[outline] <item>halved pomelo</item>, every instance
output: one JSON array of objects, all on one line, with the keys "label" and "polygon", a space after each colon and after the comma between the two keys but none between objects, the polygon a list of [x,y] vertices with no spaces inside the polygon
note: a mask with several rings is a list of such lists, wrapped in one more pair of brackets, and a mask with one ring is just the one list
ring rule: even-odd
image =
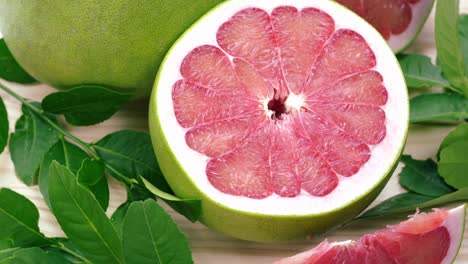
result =
[{"label": "halved pomelo", "polygon": [[212,228],[242,239],[262,241],[285,240],[322,232],[355,216],[367,206],[382,189],[397,163],[405,141],[408,125],[408,101],[405,83],[397,61],[385,41],[374,28],[354,13],[334,2],[322,0],[272,0],[250,1],[235,0],[225,2],[208,13],[194,25],[175,43],[161,66],[152,95],[150,110],[150,125],[153,142],[161,169],[176,194],[183,198],[198,198],[202,200],[202,222]]},{"label": "halved pomelo", "polygon": [[416,37],[422,28],[429,15],[435,0],[335,0],[346,6],[365,19],[377,29],[388,42],[390,46],[395,52],[399,52],[408,46]]},{"label": "halved pomelo", "polygon": [[316,247],[300,254],[281,260],[273,264],[393,264],[448,264],[454,261],[463,239],[465,224],[466,204],[449,211],[442,209],[437,209],[430,213],[418,213],[410,219],[395,226],[389,226],[385,229],[364,236],[355,241],[335,242],[331,243],[324,241]]}]

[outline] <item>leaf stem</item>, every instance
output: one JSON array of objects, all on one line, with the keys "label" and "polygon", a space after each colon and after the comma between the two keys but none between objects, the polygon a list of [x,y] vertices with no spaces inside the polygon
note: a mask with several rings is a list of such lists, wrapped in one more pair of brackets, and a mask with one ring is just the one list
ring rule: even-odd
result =
[{"label": "leaf stem", "polygon": [[38,108],[6,86],[0,83],[0,88],[12,96],[23,104],[37,114],[46,122],[61,134],[66,137],[73,141],[80,146],[86,150],[94,158],[100,159],[99,158],[95,150],[90,147],[90,145],[76,137],[72,134],[59,126],[54,122],[46,115],[44,110]]},{"label": "leaf stem", "polygon": [[136,184],[139,185],[139,182],[136,180],[125,176],[118,171],[113,167],[110,165],[106,163],[104,163],[106,168],[114,174],[114,177],[123,182],[128,186],[131,188],[132,186]]},{"label": "leaf stem", "polygon": [[[47,116],[45,111],[37,107],[31,103],[26,99],[22,97],[6,86],[0,82],[0,88],[19,101],[25,106],[27,107],[37,114],[46,122],[53,128],[63,136],[69,139],[81,147],[93,158],[97,160],[101,160],[96,150],[92,146],[91,144],[86,143],[58,125]],[[138,181],[130,178],[123,175],[110,165],[104,162],[106,168],[113,172],[114,176],[119,180],[132,187],[134,184],[138,184]]]}]

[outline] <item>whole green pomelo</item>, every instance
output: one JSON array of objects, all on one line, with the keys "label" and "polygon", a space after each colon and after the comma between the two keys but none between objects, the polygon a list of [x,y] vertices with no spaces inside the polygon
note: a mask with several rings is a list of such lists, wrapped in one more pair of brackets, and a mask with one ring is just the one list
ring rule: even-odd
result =
[{"label": "whole green pomelo", "polygon": [[145,96],[149,94],[158,68],[165,54],[177,37],[203,14],[223,0],[57,0],[0,0],[0,29],[10,50],[21,66],[38,80],[59,88],[65,88],[82,84],[98,84],[113,87],[117,90],[136,89],[137,96]]}]

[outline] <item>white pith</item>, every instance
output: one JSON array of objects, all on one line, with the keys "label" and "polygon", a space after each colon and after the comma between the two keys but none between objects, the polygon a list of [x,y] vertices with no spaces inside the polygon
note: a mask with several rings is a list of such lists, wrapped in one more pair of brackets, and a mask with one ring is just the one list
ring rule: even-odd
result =
[{"label": "white pith", "polygon": [[[395,164],[398,155],[404,144],[408,122],[408,101],[405,83],[398,64],[384,39],[367,23],[350,11],[333,2],[324,0],[259,0],[254,2],[246,0],[235,0],[225,2],[213,10],[193,26],[184,35],[173,47],[160,69],[156,85],[156,110],[163,133],[171,150],[177,158],[180,165],[196,186],[208,197],[226,207],[246,212],[270,215],[308,215],[329,212],[345,206],[355,199],[364,195],[379,184]],[[350,177],[341,177],[338,187],[331,193],[324,197],[314,197],[303,191],[299,195],[293,198],[284,198],[274,194],[264,199],[259,200],[225,194],[214,188],[208,180],[206,173],[206,164],[209,158],[189,148],[184,139],[186,130],[179,125],[174,114],[172,98],[172,87],[175,82],[182,78],[179,71],[182,60],[194,48],[203,45],[209,44],[218,46],[216,40],[216,32],[223,23],[240,10],[250,7],[258,7],[270,13],[276,7],[283,5],[294,6],[299,9],[307,7],[314,7],[326,12],[335,20],[336,28],[350,28],[363,36],[376,55],[377,63],[375,69],[383,75],[384,85],[388,91],[388,103],[383,107],[387,116],[387,134],[384,140],[377,146],[371,146],[371,158],[361,169],[358,173]],[[302,103],[299,98],[292,97],[287,104],[293,108]]]},{"label": "white pith", "polygon": [[393,35],[393,33],[387,41],[389,45],[395,52],[399,51],[403,48],[413,39],[420,29],[421,23],[425,20],[433,5],[434,0],[421,0],[420,2],[415,4],[411,4],[412,14],[412,19],[407,29],[399,35]]},{"label": "white pith", "polygon": [[449,214],[444,224],[443,224],[447,229],[449,233],[450,237],[450,246],[447,252],[446,256],[440,264],[448,264],[453,263],[454,259],[458,252],[460,244],[463,239],[465,222],[465,217],[466,205],[462,205],[449,211]]}]

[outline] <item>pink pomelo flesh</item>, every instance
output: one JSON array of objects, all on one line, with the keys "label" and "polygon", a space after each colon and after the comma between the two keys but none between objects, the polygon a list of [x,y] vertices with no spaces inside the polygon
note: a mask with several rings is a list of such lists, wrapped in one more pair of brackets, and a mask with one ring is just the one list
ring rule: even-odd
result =
[{"label": "pink pomelo flesh", "polygon": [[413,16],[412,9],[414,5],[418,4],[421,0],[335,0],[350,9],[365,19],[377,29],[387,41],[392,35],[398,35],[404,32],[410,25]]},{"label": "pink pomelo flesh", "polygon": [[383,108],[387,101],[387,91],[383,84],[383,77],[375,68],[377,63],[375,54],[363,37],[351,29],[336,28],[334,20],[326,13],[314,8],[297,9],[289,6],[281,6],[274,9],[270,14],[259,8],[246,8],[237,13],[219,28],[216,37],[218,46],[204,45],[195,48],[185,57],[180,68],[182,78],[173,85],[172,96],[175,116],[179,124],[186,129],[185,140],[190,148],[207,156],[206,176],[211,184],[218,190],[226,194],[261,199],[275,194],[284,197],[295,197],[302,194],[302,190],[313,196],[325,196],[335,190],[340,181],[357,173],[370,158],[372,146],[379,144],[386,136],[386,115]]},{"label": "pink pomelo flesh", "polygon": [[457,212],[455,213],[442,209],[429,213],[423,213],[417,214],[410,219],[395,226],[390,226],[385,229],[364,236],[355,241],[350,241],[329,243],[328,241],[323,242],[316,247],[305,252],[276,262],[275,264],[376,264],[430,264],[451,263],[456,254],[463,231],[464,211],[466,207],[463,206],[452,210]]}]

